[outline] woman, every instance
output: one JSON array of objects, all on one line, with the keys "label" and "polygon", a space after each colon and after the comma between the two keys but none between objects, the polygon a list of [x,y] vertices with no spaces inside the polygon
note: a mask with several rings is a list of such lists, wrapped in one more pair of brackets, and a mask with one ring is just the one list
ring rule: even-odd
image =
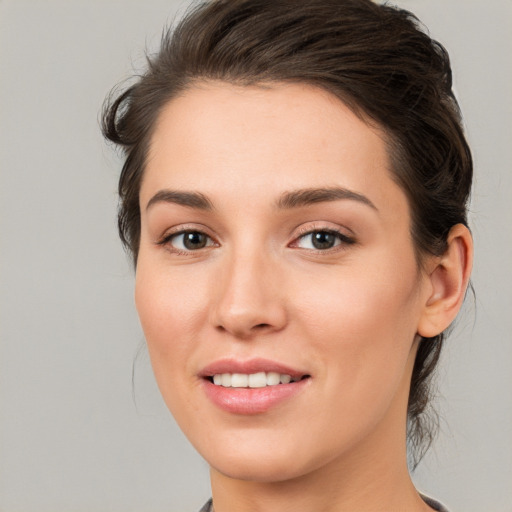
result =
[{"label": "woman", "polygon": [[472,179],[471,155],[463,134],[458,107],[452,92],[449,59],[443,48],[420,30],[412,14],[365,0],[295,1],[232,0],[207,2],[193,9],[164,41],[146,74],[105,108],[104,135],[124,148],[126,159],[120,180],[119,234],[132,255],[136,269],[136,302],[157,381],[165,402],[183,431],[210,466],[213,501],[202,510],[407,511],[445,510],[439,503],[416,492],[407,467],[407,439],[413,463],[428,447],[434,433],[425,418],[430,378],[438,360],[444,334],[461,307],[468,284],[472,258],[472,242],[465,213]]}]

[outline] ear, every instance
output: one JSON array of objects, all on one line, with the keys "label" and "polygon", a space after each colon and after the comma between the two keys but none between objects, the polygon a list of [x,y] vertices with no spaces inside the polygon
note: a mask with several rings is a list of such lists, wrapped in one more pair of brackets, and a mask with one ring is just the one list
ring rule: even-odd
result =
[{"label": "ear", "polygon": [[457,224],[450,230],[447,241],[447,250],[442,256],[433,258],[429,265],[426,278],[429,282],[427,295],[418,327],[418,335],[425,337],[434,337],[444,331],[454,320],[463,302],[469,281],[473,258],[473,244],[472,237],[467,227],[461,224]]}]

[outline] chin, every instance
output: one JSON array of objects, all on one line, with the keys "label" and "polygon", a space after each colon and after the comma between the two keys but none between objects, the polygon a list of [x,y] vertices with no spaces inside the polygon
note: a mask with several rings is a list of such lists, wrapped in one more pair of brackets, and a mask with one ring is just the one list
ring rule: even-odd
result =
[{"label": "chin", "polygon": [[225,447],[221,451],[203,450],[199,446],[199,451],[213,470],[227,477],[238,480],[263,483],[282,482],[299,478],[318,469],[332,460],[332,450],[327,453],[316,453],[310,449],[312,457],[296,448],[302,443],[298,442],[287,443],[283,439],[278,448],[274,445],[265,445],[260,439],[260,442],[242,444],[237,442],[229,443],[221,443],[217,445]]},{"label": "chin", "polygon": [[295,464],[291,465],[289,460],[281,462],[273,460],[262,460],[261,456],[256,460],[240,460],[240,457],[236,457],[228,462],[220,461],[222,462],[214,461],[210,465],[213,469],[227,477],[238,480],[265,483],[288,481],[304,475],[308,471],[304,471]]}]

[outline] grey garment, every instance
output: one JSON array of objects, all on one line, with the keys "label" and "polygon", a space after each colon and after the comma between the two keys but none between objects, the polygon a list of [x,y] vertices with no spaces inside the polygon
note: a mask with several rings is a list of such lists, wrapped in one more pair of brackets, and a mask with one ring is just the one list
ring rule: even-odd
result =
[{"label": "grey garment", "polygon": [[212,499],[209,499],[203,507],[201,508],[199,512],[213,512]]},{"label": "grey garment", "polygon": [[[439,512],[449,512],[442,504],[430,497],[420,494],[422,498],[434,511]],[[199,512],[214,512],[213,510],[212,499],[210,499],[201,509]]]},{"label": "grey garment", "polygon": [[420,495],[425,502],[426,503],[434,510],[438,512],[449,512],[447,508],[436,500],[420,493]]}]

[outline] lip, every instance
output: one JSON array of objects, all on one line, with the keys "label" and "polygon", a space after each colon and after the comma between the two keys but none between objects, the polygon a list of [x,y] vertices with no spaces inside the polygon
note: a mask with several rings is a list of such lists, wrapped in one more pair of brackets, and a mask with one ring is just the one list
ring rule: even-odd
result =
[{"label": "lip", "polygon": [[274,361],[263,359],[253,359],[245,361],[240,361],[232,359],[222,359],[206,366],[199,374],[204,392],[211,402],[222,410],[232,414],[243,415],[252,415],[264,413],[293,398],[307,387],[311,379],[307,378],[293,382],[260,388],[230,388],[216,385],[207,378],[216,374],[227,373],[244,373],[248,374],[260,372],[275,372],[289,375],[293,378],[298,379],[306,375],[310,377],[308,373],[290,367]]}]

